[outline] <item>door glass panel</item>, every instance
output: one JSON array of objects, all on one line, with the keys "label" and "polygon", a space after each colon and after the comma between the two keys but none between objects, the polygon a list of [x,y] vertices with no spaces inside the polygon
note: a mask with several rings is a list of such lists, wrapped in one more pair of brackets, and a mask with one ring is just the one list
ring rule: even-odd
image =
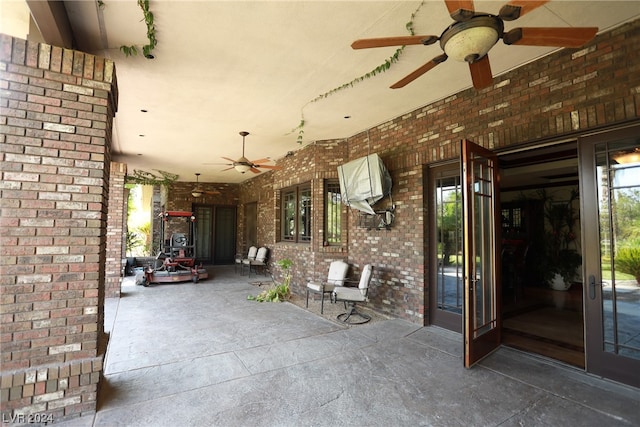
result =
[{"label": "door glass panel", "polygon": [[[475,265],[475,287],[474,302],[476,314],[473,337],[477,337],[489,331],[496,326],[494,282],[495,278],[494,273],[495,237],[493,233],[486,233],[485,227],[477,226],[474,230],[475,237],[474,241],[476,258],[472,261]],[[492,162],[486,159],[474,159],[474,210],[475,224],[491,225],[495,223],[493,204],[493,193]]]},{"label": "door glass panel", "polygon": [[196,233],[196,256],[199,261],[202,260],[208,261],[212,259],[211,246],[212,222],[212,208],[203,206],[199,207],[196,207],[195,211],[196,221],[195,225]]},{"label": "door glass panel", "polygon": [[639,148],[636,140],[628,140],[614,143],[604,143],[596,145],[596,171],[601,262],[602,288],[602,305],[604,344],[604,351],[640,360],[640,193],[640,156],[624,156]]},{"label": "door glass panel", "polygon": [[464,294],[464,366],[469,368],[498,347],[501,341],[499,310],[499,282],[496,273],[499,268],[499,260],[496,243],[499,239],[500,228],[497,219],[500,214],[498,210],[499,202],[499,193],[498,160],[494,153],[467,140],[463,140],[461,145],[463,188],[463,210]]},{"label": "door glass panel", "polygon": [[235,253],[236,219],[236,207],[231,207],[219,206],[215,208],[214,249],[214,264],[233,264]]},{"label": "door glass panel", "polygon": [[463,298],[462,225],[461,183],[459,175],[454,177],[440,178],[436,179],[436,228],[438,236],[437,243],[437,308],[458,314],[462,314]]}]

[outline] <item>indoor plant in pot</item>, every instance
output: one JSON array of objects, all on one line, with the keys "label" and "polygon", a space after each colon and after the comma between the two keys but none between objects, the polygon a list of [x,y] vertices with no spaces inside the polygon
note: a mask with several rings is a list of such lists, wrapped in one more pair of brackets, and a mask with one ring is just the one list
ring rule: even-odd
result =
[{"label": "indoor plant in pot", "polygon": [[571,189],[568,200],[560,202],[556,201],[543,190],[541,194],[545,205],[544,211],[546,224],[546,268],[545,277],[550,287],[556,290],[568,290],[578,275],[578,269],[582,263],[582,259],[578,249],[577,236],[575,229],[579,218],[574,202],[578,199],[579,194],[577,189]]}]

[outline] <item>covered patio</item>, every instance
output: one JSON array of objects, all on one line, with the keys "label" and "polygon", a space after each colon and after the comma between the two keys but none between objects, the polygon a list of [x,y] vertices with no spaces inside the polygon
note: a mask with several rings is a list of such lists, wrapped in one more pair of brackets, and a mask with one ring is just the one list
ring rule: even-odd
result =
[{"label": "covered patio", "polygon": [[378,318],[366,325],[347,327],[332,318],[332,306],[320,317],[320,300],[311,301],[308,311],[293,303],[259,303],[247,300],[247,295],[259,293],[255,277],[236,275],[232,266],[208,267],[211,278],[198,284],[186,283],[141,287],[129,278],[124,279],[121,298],[105,300],[105,329],[110,337],[97,413],[64,422],[61,426],[171,426],[176,425],[271,426],[324,426],[347,425],[389,426],[406,425],[579,425],[586,426],[639,425],[640,390],[590,376],[582,371],[503,347],[471,369],[462,369],[462,336],[436,327],[422,327],[402,320]]}]

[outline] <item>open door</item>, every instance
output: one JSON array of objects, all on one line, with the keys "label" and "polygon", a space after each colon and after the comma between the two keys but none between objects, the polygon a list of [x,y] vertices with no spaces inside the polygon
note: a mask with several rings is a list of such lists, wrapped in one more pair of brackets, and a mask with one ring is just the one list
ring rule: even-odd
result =
[{"label": "open door", "polygon": [[499,187],[498,162],[497,157],[490,151],[467,140],[462,140],[461,161],[463,185],[464,285],[464,366],[468,368],[497,348],[501,341],[499,271]]}]

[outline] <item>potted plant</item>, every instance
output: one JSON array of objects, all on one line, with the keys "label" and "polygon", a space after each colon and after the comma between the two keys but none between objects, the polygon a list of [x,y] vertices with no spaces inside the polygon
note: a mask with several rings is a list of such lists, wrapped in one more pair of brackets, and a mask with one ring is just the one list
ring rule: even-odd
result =
[{"label": "potted plant", "polygon": [[577,236],[575,228],[579,218],[577,210],[574,206],[574,202],[578,199],[579,193],[577,189],[571,189],[568,200],[559,202],[542,190],[541,195],[544,201],[544,214],[546,223],[545,228],[546,232],[545,245],[546,249],[545,278],[550,286],[556,290],[568,290],[578,275],[578,269],[583,262],[577,246]]},{"label": "potted plant", "polygon": [[289,259],[284,258],[275,263],[281,268],[283,275],[283,282],[279,284],[275,283],[268,289],[265,290],[256,296],[251,295],[247,296],[247,300],[254,300],[260,302],[280,302],[288,300],[290,296],[291,269],[294,263]]}]

